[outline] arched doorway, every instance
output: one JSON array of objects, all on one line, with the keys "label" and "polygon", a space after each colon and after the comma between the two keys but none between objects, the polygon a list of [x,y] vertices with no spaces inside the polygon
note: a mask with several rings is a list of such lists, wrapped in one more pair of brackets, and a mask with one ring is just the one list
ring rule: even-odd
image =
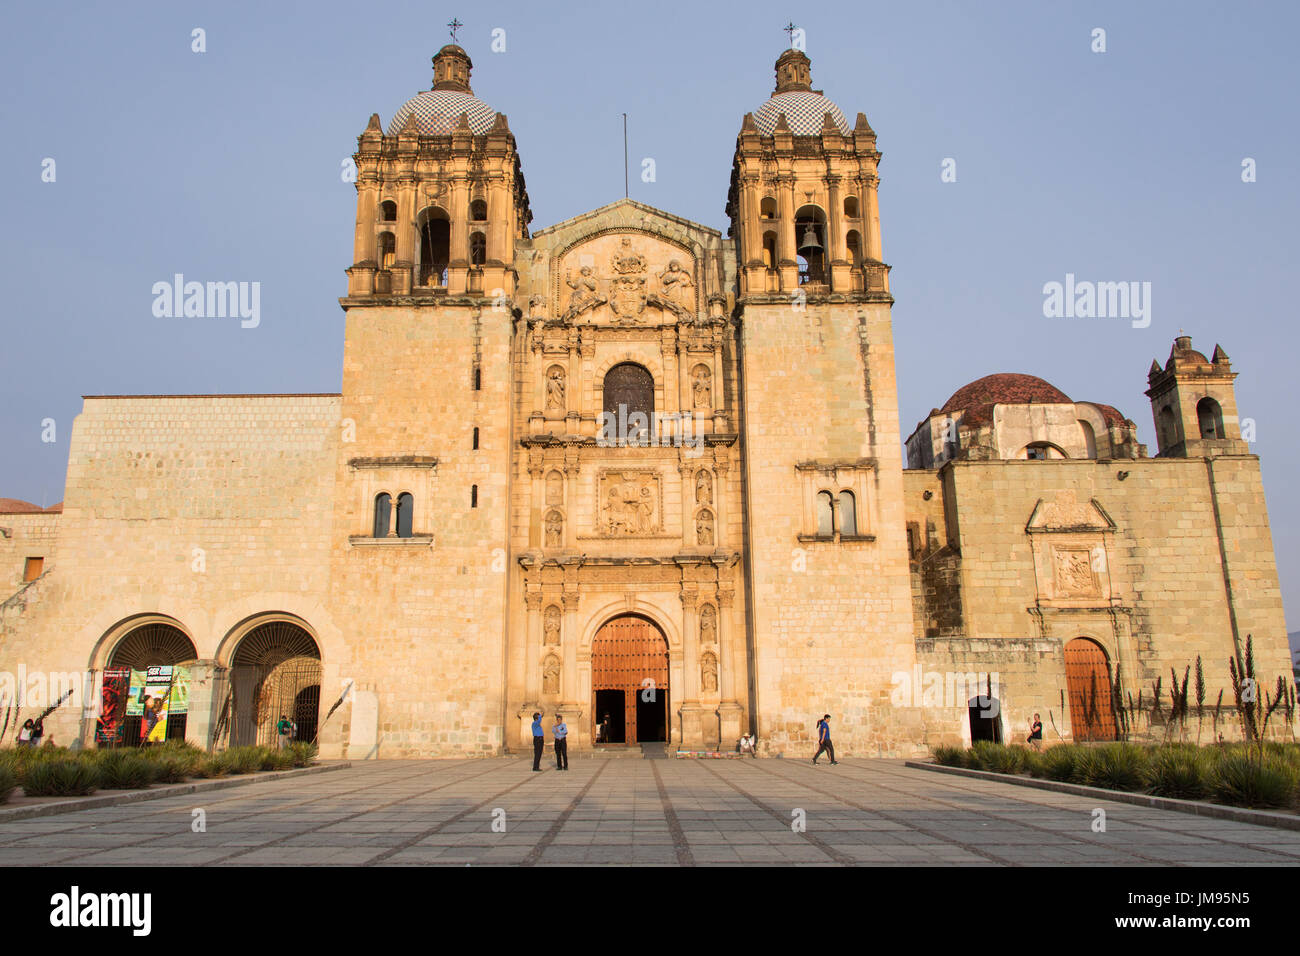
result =
[{"label": "arched doorway", "polygon": [[1065,665],[1070,705],[1072,735],[1075,742],[1111,740],[1116,740],[1116,726],[1112,703],[1111,671],[1107,654],[1099,644],[1086,638],[1076,638],[1065,646]]},{"label": "arched doorway", "polygon": [[282,715],[297,723],[296,740],[313,741],[317,729],[321,676],[320,652],[315,640],[305,628],[291,621],[275,620],[255,626],[239,642],[232,655],[229,671],[229,691],[218,722],[217,737],[227,736],[228,746],[273,745],[277,743],[276,725]]},{"label": "arched doorway", "polygon": [[593,723],[599,725],[608,714],[610,731],[607,742],[632,744],[659,741],[667,742],[670,734],[668,648],[666,639],[657,626],[647,619],[636,615],[626,615],[613,619],[602,626],[593,639],[591,654],[593,705]]},{"label": "arched doorway", "polygon": [[187,726],[188,679],[175,666],[197,659],[198,655],[194,644],[181,628],[163,621],[152,621],[128,630],[114,646],[105,664],[100,694],[100,714],[96,721],[95,740],[98,747],[111,747],[121,745],[140,746],[156,720],[157,706],[151,715],[144,713],[153,698],[161,697],[166,708],[165,729],[156,730],[165,740],[185,740]]}]

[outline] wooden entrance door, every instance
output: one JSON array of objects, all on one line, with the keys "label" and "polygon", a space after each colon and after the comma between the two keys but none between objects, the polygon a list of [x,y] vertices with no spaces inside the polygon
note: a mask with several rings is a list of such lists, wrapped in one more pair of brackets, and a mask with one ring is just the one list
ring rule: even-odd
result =
[{"label": "wooden entrance door", "polygon": [[[644,694],[652,693],[654,703],[663,709],[662,723],[664,728],[668,727],[667,713],[669,683],[667,642],[657,627],[645,618],[628,615],[611,620],[600,629],[593,640],[591,656],[592,676],[593,724],[598,723],[602,715],[596,711],[596,693],[603,690],[623,690],[625,741],[630,744],[638,742],[637,705]],[[658,727],[645,728],[645,736],[657,733]]]},{"label": "wooden entrance door", "polygon": [[1079,638],[1069,642],[1065,648],[1065,665],[1070,704],[1072,735],[1075,741],[1115,740],[1117,735],[1112,703],[1111,676],[1108,658],[1103,648],[1091,640]]}]

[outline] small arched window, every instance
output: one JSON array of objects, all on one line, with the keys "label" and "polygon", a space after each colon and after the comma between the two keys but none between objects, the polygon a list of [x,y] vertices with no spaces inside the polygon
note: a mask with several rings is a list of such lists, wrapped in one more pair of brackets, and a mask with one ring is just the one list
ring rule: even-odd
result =
[{"label": "small arched window", "polygon": [[843,490],[839,496],[839,531],[841,535],[857,535],[856,512],[856,501],[855,496],[851,491]]},{"label": "small arched window", "polygon": [[395,202],[391,200],[387,200],[382,203],[380,208],[381,220],[387,222],[395,222],[397,218],[397,207]]},{"label": "small arched window", "polygon": [[629,362],[616,365],[606,372],[603,383],[603,410],[618,431],[626,427],[626,433],[616,436],[630,443],[638,443],[649,434],[649,427],[653,420],[655,403],[653,376],[646,368],[638,364]]},{"label": "small arched window", "polygon": [[470,261],[472,266],[481,266],[485,263],[486,255],[486,239],[484,234],[480,232],[474,232],[470,239]]},{"label": "small arched window", "polygon": [[1221,439],[1225,437],[1224,433],[1221,408],[1218,402],[1212,398],[1207,397],[1200,400],[1197,406],[1198,425],[1202,439]]},{"label": "small arched window", "polygon": [[861,267],[862,261],[862,254],[860,234],[855,230],[850,230],[847,234],[846,241],[846,245],[849,256],[850,264],[856,268]]},{"label": "small arched window", "polygon": [[1177,422],[1170,406],[1166,405],[1160,411],[1158,417],[1160,446],[1162,450],[1172,447],[1178,442]]},{"label": "small arched window", "polygon": [[471,220],[477,222],[483,222],[487,221],[487,205],[485,201],[480,199],[472,202],[470,208],[471,216]]},{"label": "small arched window", "polygon": [[402,493],[397,500],[396,529],[397,538],[408,538],[412,536],[413,516],[413,496],[409,493]]},{"label": "small arched window", "polygon": [[816,510],[818,529],[818,535],[830,537],[834,532],[833,501],[830,491],[822,491],[817,494]]},{"label": "small arched window", "polygon": [[766,197],[761,200],[760,209],[760,219],[775,219],[777,214],[777,203],[775,199],[771,197]]},{"label": "small arched window", "polygon": [[373,529],[373,536],[377,538],[389,536],[392,502],[389,493],[381,493],[376,497],[375,502]]},{"label": "small arched window", "polygon": [[844,199],[844,215],[848,218],[859,218],[859,206],[857,197],[851,197]]}]

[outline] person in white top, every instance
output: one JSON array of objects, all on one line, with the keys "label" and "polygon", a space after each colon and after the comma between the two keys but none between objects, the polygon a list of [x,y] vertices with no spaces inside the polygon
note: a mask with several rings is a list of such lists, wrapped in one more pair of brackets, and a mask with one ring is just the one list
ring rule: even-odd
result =
[{"label": "person in white top", "polygon": [[17,741],[19,746],[31,746],[34,726],[34,722],[29,718],[23,725],[20,730]]}]

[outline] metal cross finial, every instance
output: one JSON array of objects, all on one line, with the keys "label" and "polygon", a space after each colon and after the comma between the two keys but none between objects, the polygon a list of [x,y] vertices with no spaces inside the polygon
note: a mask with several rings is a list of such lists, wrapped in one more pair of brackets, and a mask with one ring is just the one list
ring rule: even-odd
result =
[{"label": "metal cross finial", "polygon": [[455,17],[446,25],[450,28],[450,33],[453,43],[458,42],[456,34],[459,28],[465,25]]},{"label": "metal cross finial", "polygon": [[782,29],[787,32],[790,44],[793,45],[793,33],[799,28],[792,22],[788,22],[786,27]]}]

